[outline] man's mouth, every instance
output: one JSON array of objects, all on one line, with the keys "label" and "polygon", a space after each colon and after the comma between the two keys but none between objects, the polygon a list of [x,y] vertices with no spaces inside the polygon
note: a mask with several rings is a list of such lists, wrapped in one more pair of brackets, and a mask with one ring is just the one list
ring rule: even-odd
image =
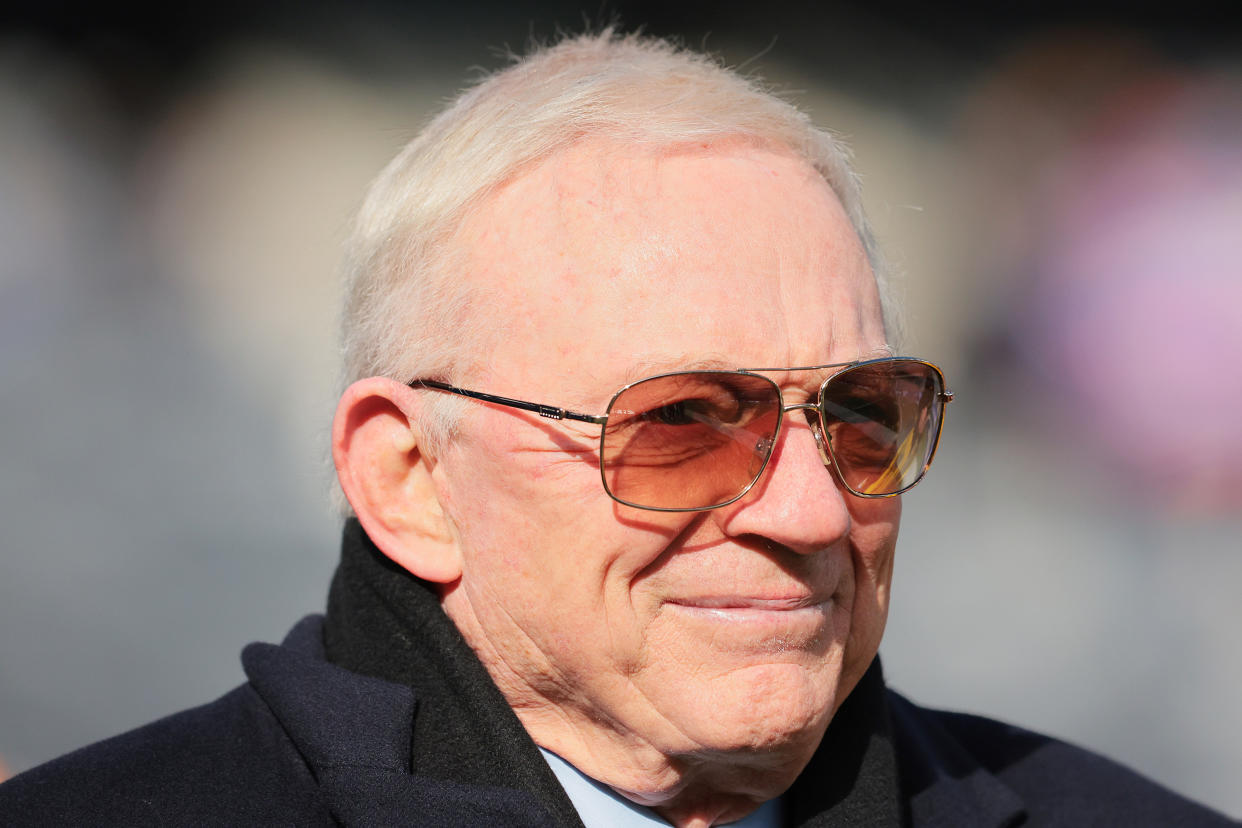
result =
[{"label": "man's mouth", "polygon": [[766,597],[754,596],[729,596],[704,596],[673,599],[669,603],[690,609],[713,610],[747,610],[771,612],[793,611],[816,607],[826,604],[830,599],[816,595],[797,595]]},{"label": "man's mouth", "polygon": [[833,596],[800,593],[785,595],[708,595],[670,599],[665,602],[665,610],[681,629],[695,637],[703,637],[713,651],[732,651],[744,657],[821,648],[834,627],[833,612],[836,602]]}]

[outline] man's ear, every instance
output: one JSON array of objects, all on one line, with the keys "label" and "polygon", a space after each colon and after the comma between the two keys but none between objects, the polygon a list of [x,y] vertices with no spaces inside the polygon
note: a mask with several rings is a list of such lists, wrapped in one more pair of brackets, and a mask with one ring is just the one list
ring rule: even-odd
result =
[{"label": "man's ear", "polygon": [[381,376],[356,381],[342,395],[334,417],[332,436],[333,459],[343,492],[372,542],[392,560],[422,580],[449,584],[461,576],[461,561],[453,532],[442,508],[432,476],[436,461],[423,450],[420,425],[421,395],[404,385]]}]

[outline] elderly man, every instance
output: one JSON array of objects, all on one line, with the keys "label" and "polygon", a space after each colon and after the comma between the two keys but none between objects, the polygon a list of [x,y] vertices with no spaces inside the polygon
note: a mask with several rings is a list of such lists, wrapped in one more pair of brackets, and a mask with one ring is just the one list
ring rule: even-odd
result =
[{"label": "elderly man", "polygon": [[281,646],[251,645],[242,656],[249,682],[223,699],[60,759],[0,788],[5,821],[86,823],[623,826],[1225,824],[1223,820],[1094,755],[983,719],[924,711],[885,689],[876,655],[886,618],[901,499],[930,466],[950,392],[934,364],[893,354],[875,253],[843,149],[793,108],[707,60],[655,42],[603,33],[544,50],[470,90],[408,146],[372,187],[351,245],[345,347],[349,380],[333,422],[333,456],[351,513],[326,616],[304,619]]}]

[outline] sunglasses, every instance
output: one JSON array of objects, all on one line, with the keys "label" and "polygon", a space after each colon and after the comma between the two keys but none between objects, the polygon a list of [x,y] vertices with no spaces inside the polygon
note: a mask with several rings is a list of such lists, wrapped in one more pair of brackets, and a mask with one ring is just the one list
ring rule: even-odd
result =
[{"label": "sunglasses", "polygon": [[[482,393],[427,379],[413,380],[408,386],[447,392],[495,404],[530,411],[550,419],[578,421],[601,425],[599,454],[603,487],[613,500],[639,509],[674,512],[707,510],[727,505],[745,496],[760,479],[772,455],[786,412],[803,411],[823,461],[850,494],[865,498],[895,497],[922,480],[936,452],[946,404],[953,398],[938,367],[921,359],[897,357],[808,367],[677,371],[637,380],[614,393],[603,415],[589,415],[542,404]],[[785,405],[779,385],[760,373],[834,369],[811,402]]]}]

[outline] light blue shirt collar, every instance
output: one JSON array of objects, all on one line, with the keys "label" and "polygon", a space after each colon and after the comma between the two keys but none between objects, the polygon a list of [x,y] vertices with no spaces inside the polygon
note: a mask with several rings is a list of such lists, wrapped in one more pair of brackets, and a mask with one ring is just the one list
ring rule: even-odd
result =
[{"label": "light blue shirt collar", "polygon": [[[668,828],[669,824],[651,809],[632,802],[610,788],[585,775],[556,754],[541,748],[541,753],[569,797],[586,828]],[[765,803],[749,815],[738,821],[727,824],[734,828],[780,828],[780,804],[777,798]]]}]

